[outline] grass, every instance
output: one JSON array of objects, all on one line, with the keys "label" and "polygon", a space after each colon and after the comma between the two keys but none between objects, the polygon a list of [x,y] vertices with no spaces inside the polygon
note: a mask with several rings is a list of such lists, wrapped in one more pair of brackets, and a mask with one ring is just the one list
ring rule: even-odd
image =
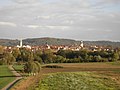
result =
[{"label": "grass", "polygon": [[119,90],[120,88],[120,87],[115,81],[110,78],[105,76],[99,75],[93,73],[87,72],[76,72],[72,73],[60,73],[50,74],[46,76],[46,77],[39,82],[39,86],[35,89],[38,90]]},{"label": "grass", "polygon": [[109,64],[113,65],[117,66],[115,65],[120,66],[120,61],[115,61],[117,62],[108,62]]},{"label": "grass", "polygon": [[[68,88],[70,90],[120,90],[120,65],[117,64],[115,64],[119,62],[106,62],[102,63],[70,63],[46,64],[42,65],[43,67],[46,66],[50,66],[50,68],[42,68],[41,73],[40,75],[35,76],[31,77],[27,77],[26,79],[22,81],[17,85],[16,86],[17,89],[16,90],[35,90],[35,87],[37,87],[36,90],[68,90],[65,88]],[[51,68],[51,66],[59,66],[64,68]],[[55,89],[51,87],[54,86],[55,86]],[[78,82],[75,84],[74,86],[74,82]],[[81,89],[76,89],[77,87]],[[75,87],[76,88],[73,88],[71,87]],[[44,76],[45,74],[45,78]],[[14,88],[13,90],[15,90]],[[60,73],[61,72],[63,73]],[[53,74],[54,73],[56,74]],[[88,89],[89,88],[91,89]]]},{"label": "grass", "polygon": [[8,69],[8,66],[2,65],[0,65],[0,89],[1,89],[14,80],[16,78],[12,75],[14,74]]},{"label": "grass", "polygon": [[24,70],[24,66],[22,65],[13,65],[13,67],[16,71],[21,72]]},{"label": "grass", "polygon": [[28,73],[24,73],[24,65],[13,65],[13,68],[19,73],[23,76],[28,76]]}]

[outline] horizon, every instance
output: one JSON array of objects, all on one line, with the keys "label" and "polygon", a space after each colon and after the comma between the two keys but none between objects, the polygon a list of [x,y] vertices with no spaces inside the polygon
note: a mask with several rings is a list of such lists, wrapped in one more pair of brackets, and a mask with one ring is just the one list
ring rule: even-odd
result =
[{"label": "horizon", "polygon": [[93,41],[97,42],[95,41],[100,41],[113,42],[120,42],[120,41],[114,41],[110,40],[112,41],[108,40],[87,40],[78,39],[80,40],[69,38],[62,38],[50,37],[35,37],[33,38],[15,38],[17,39],[13,38],[15,39],[11,38],[0,38],[1,39],[5,40],[3,39],[7,40],[18,40],[18,41],[22,39],[22,40],[31,39],[40,39],[44,38],[57,39],[65,39],[70,40],[81,41],[82,40],[84,43],[84,41],[88,41],[93,42],[91,41],[95,42]]},{"label": "horizon", "polygon": [[120,29],[120,1],[118,0],[83,0],[63,0],[65,1],[57,0],[1,0],[0,3],[0,38],[3,39],[10,39],[29,38],[38,38],[47,37],[62,38],[75,40],[92,41],[111,41],[120,42],[120,35],[119,37]]}]

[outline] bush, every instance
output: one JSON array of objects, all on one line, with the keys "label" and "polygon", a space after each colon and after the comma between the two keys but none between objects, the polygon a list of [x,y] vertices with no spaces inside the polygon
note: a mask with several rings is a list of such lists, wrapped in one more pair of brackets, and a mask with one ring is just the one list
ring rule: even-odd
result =
[{"label": "bush", "polygon": [[4,63],[2,59],[0,59],[0,65],[3,65]]},{"label": "bush", "polygon": [[47,66],[43,66],[43,68],[64,68],[62,66],[54,65],[45,65]]},{"label": "bush", "polygon": [[39,62],[35,61],[31,61],[27,62],[24,66],[24,72],[27,73],[39,73],[41,68],[41,66]]}]

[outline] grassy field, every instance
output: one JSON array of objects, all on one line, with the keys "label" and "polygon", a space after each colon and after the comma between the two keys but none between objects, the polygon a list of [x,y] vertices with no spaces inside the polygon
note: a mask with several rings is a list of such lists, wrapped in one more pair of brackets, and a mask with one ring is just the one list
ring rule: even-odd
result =
[{"label": "grassy field", "polygon": [[24,68],[24,66],[22,65],[13,65],[13,68],[17,71],[22,71]]},{"label": "grassy field", "polygon": [[22,73],[24,69],[24,66],[22,65],[13,65],[13,67],[17,72]]},{"label": "grassy field", "polygon": [[28,76],[28,73],[24,73],[24,65],[13,65],[13,68],[20,74],[24,77],[24,76]]},{"label": "grassy field", "polygon": [[[98,88],[103,88],[99,90],[119,90],[120,90],[119,85],[120,87],[120,62],[114,62],[108,63],[110,62],[106,63],[71,63],[67,64],[69,63],[49,64],[43,66],[50,66],[56,65],[64,68],[42,68],[41,73],[40,75],[28,77],[20,82],[16,87],[11,90],[26,90],[26,88],[31,89],[29,90],[34,90],[34,88],[32,87],[40,86],[44,87],[44,84],[48,86],[46,87],[49,87],[49,83],[46,82],[46,80],[55,81],[62,81],[62,79],[65,75],[66,78],[66,73],[69,73],[69,76],[67,76],[70,81],[70,79],[72,80],[73,78],[73,81],[71,81],[72,85],[73,83],[74,80],[78,79],[78,83],[80,83],[80,85],[86,83],[86,87],[92,88],[91,90],[97,90],[92,87],[88,86],[91,85],[93,85],[98,90],[100,89]],[[64,82],[59,82],[67,85],[69,85],[69,83],[67,84],[65,80]],[[101,86],[97,88],[95,85],[98,83]],[[56,76],[60,77],[60,79],[58,78],[60,80],[57,80]],[[56,82],[52,84],[55,84],[57,87],[57,82]],[[51,79],[47,78],[50,77],[52,76],[55,78],[49,78]],[[41,90],[47,90],[42,88]],[[81,76],[77,78],[78,77],[75,75]],[[73,90],[77,90],[75,89],[70,89]],[[61,90],[60,88],[57,90]],[[82,85],[80,88],[83,87]],[[84,89],[83,89],[81,90],[86,90]],[[42,82],[41,80],[42,77]],[[45,84],[44,82],[45,80]],[[89,82],[87,83],[85,82]],[[97,83],[95,83],[96,81]],[[49,88],[48,90],[50,90]],[[61,76],[62,75],[64,76]],[[112,86],[114,87],[111,87]],[[107,88],[109,89],[106,89]]]},{"label": "grassy field", "polygon": [[8,68],[8,66],[2,65],[0,65],[0,89],[1,89],[9,83],[13,81],[15,79],[12,73]]},{"label": "grassy field", "polygon": [[45,77],[45,78],[40,81],[39,86],[35,89],[38,90],[119,90],[120,88],[119,84],[118,84],[113,80],[110,78],[105,76],[99,75],[93,73],[87,72],[75,72],[73,73],[62,73],[50,74]]}]

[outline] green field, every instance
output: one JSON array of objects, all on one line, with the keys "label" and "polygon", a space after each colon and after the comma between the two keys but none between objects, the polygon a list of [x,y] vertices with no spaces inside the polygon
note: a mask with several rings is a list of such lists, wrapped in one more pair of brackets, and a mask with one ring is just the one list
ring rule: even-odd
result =
[{"label": "green field", "polygon": [[43,79],[39,82],[39,86],[35,89],[38,90],[120,90],[120,86],[113,80],[110,78],[106,76],[100,75],[94,73],[88,72],[73,72],[75,73],[71,72],[73,73],[60,73],[50,74],[48,75]]},{"label": "green field", "polygon": [[15,78],[12,73],[8,68],[8,66],[2,65],[0,65],[0,89],[1,89],[7,85],[8,83],[12,82]]},{"label": "green field", "polygon": [[16,71],[21,73],[22,71],[23,73],[24,67],[23,65],[22,65],[13,65],[13,67]]},{"label": "green field", "polygon": [[15,70],[16,71],[23,76],[27,76],[29,74],[25,73],[24,72],[24,65],[13,65],[13,67]]}]

